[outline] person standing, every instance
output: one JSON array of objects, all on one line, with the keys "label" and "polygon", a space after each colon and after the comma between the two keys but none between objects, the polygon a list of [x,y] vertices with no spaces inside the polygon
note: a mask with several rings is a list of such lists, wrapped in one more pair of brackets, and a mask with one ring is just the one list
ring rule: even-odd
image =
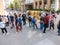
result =
[{"label": "person standing", "polygon": [[59,22],[57,26],[58,32],[58,36],[60,36],[60,19]]},{"label": "person standing", "polygon": [[46,28],[48,28],[49,20],[47,16],[49,15],[47,13],[43,20],[44,24],[44,28],[43,33],[46,33]]}]

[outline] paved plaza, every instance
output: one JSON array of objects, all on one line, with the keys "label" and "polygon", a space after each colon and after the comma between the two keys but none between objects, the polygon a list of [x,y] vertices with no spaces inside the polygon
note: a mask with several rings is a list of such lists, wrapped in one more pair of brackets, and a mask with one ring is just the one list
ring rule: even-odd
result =
[{"label": "paved plaza", "polygon": [[0,31],[0,45],[60,45],[60,36],[57,36],[57,29],[56,25],[57,27],[57,23],[60,18],[59,14],[57,17],[58,17],[55,22],[55,30],[49,30],[48,28],[45,34],[41,32],[43,31],[39,29],[38,30],[36,29],[34,30],[33,28],[29,28],[28,24],[24,26],[23,25],[23,30],[18,32],[17,34],[15,28],[11,29],[10,30],[10,26],[8,27],[7,28],[7,29],[9,33],[8,35],[4,35],[1,33],[1,29]]}]

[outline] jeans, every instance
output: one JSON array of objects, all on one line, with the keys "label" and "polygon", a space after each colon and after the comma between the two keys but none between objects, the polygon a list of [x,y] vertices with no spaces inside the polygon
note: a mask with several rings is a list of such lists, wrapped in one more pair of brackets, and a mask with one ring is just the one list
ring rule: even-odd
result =
[{"label": "jeans", "polygon": [[19,23],[19,29],[22,30],[22,23]]},{"label": "jeans", "polygon": [[26,21],[23,21],[23,25],[26,25]]},{"label": "jeans", "polygon": [[44,24],[42,23],[40,23],[40,29],[42,30],[44,28]]},{"label": "jeans", "polygon": [[29,27],[32,27],[32,22],[29,22]]},{"label": "jeans", "polygon": [[11,28],[15,27],[14,26],[14,21],[12,21],[11,24],[12,25]]},{"label": "jeans", "polygon": [[38,29],[37,24],[33,24],[33,28],[36,29],[34,28]]},{"label": "jeans", "polygon": [[60,36],[60,30],[58,28],[58,36]]}]

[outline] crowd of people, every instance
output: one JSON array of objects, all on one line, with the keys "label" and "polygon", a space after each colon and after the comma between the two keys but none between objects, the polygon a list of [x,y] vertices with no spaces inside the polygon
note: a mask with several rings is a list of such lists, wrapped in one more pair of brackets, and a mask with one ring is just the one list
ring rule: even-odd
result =
[{"label": "crowd of people", "polygon": [[[54,30],[55,29],[55,22],[57,17],[56,15],[55,12],[53,12],[51,14],[46,12],[45,13],[40,13],[39,16],[41,18],[39,19],[40,20],[39,23],[37,23],[37,21],[38,19],[36,19],[36,17],[34,16],[32,17],[31,14],[28,14],[26,15],[26,14],[22,14],[20,13],[18,15],[15,13],[13,15],[10,12],[8,16],[5,16],[5,15],[3,16],[0,15],[0,28],[1,29],[3,34],[4,34],[4,32],[8,34],[7,29],[6,28],[7,26],[11,26],[11,29],[13,29],[14,27],[16,27],[16,32],[18,32],[19,30],[22,31],[23,28],[23,26],[27,24],[26,21],[28,22],[30,28],[33,27],[33,29],[37,29],[37,30],[40,29],[40,30],[43,30],[43,33],[46,33],[47,28],[49,28],[50,31],[52,29]],[[58,29],[58,36],[60,35],[60,19],[57,25],[57,29]],[[40,25],[40,28],[38,28],[38,25]],[[37,24],[39,24],[37,25]],[[28,21],[27,20],[28,20]]]}]

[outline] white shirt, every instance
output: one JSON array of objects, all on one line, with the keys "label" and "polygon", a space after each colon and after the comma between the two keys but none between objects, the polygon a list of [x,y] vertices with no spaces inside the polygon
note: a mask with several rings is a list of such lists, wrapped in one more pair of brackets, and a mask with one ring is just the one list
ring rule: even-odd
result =
[{"label": "white shirt", "polygon": [[5,22],[0,22],[0,28],[5,28]]}]

